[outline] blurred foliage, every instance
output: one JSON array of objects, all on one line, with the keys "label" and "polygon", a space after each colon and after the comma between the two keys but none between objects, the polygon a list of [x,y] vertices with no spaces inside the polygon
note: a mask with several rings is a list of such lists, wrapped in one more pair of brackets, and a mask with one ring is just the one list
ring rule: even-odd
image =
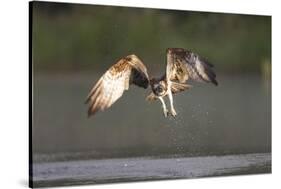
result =
[{"label": "blurred foliage", "polygon": [[71,4],[39,2],[34,2],[33,7],[33,60],[35,70],[42,70],[58,71],[69,70],[73,71],[82,70],[104,70],[120,58],[129,54],[133,53],[139,56],[150,69],[155,69],[160,67],[164,69],[163,65],[165,62],[165,50],[169,47],[181,47],[189,49],[207,58],[215,65],[218,70],[236,72],[253,72],[262,71],[264,61],[271,64],[271,17],[267,16],[244,15],[230,14],[167,10],[163,10],[105,6]]}]

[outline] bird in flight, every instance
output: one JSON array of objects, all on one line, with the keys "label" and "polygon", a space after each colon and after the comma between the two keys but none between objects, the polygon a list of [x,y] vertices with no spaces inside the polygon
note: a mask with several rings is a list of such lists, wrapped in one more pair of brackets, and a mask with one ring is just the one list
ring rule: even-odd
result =
[{"label": "bird in flight", "polygon": [[[173,102],[173,94],[188,90],[192,86],[185,82],[190,79],[196,81],[210,83],[212,83],[217,86],[216,75],[212,69],[213,65],[203,58],[198,56],[197,54],[182,48],[168,48],[166,52],[166,60],[167,64],[165,73],[161,77],[157,78],[149,77],[146,66],[143,63],[135,54],[129,55],[121,59],[107,70],[92,88],[88,95],[85,103],[89,105],[88,116],[94,115],[98,111],[103,111],[108,108],[120,98],[125,90],[128,90],[130,85],[133,84],[146,89],[150,86],[151,88],[151,93],[145,98],[149,101],[151,101],[159,99],[162,104],[163,112],[164,116],[172,115],[174,118],[177,114]],[[164,98],[167,95],[170,103],[170,111],[168,111]]]}]

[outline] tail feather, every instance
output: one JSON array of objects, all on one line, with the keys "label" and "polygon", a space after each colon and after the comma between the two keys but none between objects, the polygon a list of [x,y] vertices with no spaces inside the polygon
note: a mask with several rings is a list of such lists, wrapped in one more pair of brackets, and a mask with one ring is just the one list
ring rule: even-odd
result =
[{"label": "tail feather", "polygon": [[157,99],[157,98],[152,91],[146,98],[147,101],[153,101]]}]

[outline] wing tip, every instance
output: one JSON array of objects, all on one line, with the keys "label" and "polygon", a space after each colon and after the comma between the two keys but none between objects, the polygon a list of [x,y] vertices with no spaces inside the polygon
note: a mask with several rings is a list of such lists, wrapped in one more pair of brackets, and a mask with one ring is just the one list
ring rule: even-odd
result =
[{"label": "wing tip", "polygon": [[92,114],[88,112],[87,117],[88,118],[90,118]]},{"label": "wing tip", "polygon": [[87,115],[88,119],[89,118],[97,113],[99,109],[98,108],[92,109],[92,107],[89,107]]},{"label": "wing tip", "polygon": [[84,104],[88,104],[90,99],[88,96],[85,101],[84,99]]},{"label": "wing tip", "polygon": [[218,81],[217,83],[216,79],[212,79],[212,83],[216,86],[218,86]]}]

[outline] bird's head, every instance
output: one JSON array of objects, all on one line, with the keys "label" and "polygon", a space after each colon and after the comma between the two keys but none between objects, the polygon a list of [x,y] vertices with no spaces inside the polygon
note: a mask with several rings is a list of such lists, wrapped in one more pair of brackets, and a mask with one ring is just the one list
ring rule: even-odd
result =
[{"label": "bird's head", "polygon": [[167,90],[167,86],[165,82],[163,81],[159,81],[154,78],[153,77],[150,81],[151,86],[153,93],[157,96],[164,96]]}]

